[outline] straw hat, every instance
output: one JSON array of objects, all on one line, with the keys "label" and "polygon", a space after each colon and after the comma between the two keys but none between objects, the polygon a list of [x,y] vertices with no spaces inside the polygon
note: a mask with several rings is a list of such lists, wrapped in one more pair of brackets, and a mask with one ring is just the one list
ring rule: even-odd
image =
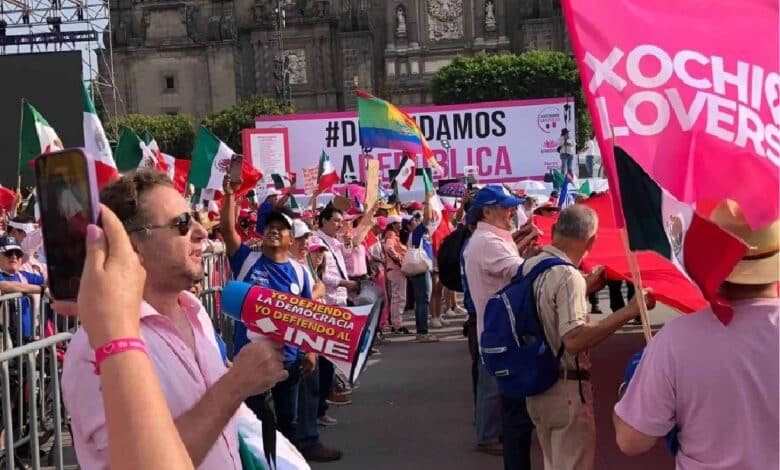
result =
[{"label": "straw hat", "polygon": [[712,212],[710,219],[724,229],[747,243],[750,247],[743,258],[734,268],[726,280],[732,283],[750,285],[768,284],[780,280],[780,220],[775,221],[766,227],[756,230],[750,228],[741,210],[736,202],[729,200],[724,200]]}]

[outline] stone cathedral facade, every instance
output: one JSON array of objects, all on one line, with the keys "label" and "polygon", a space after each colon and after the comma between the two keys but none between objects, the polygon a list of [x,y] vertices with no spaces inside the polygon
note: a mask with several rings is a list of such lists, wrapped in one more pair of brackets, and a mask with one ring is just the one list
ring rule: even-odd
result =
[{"label": "stone cathedral facade", "polygon": [[[458,55],[471,55],[483,50],[489,53],[520,52],[527,50],[568,50],[569,46],[559,0],[113,0],[111,8],[114,79],[120,101],[116,104],[120,113],[170,114],[184,113],[199,117],[229,107],[242,98],[258,94],[275,96],[280,82],[281,59],[287,59],[287,80],[293,102],[300,112],[334,111],[354,108],[354,81],[362,88],[401,105],[431,103],[427,85],[432,75]],[[285,25],[279,42],[276,7],[284,9]]]}]

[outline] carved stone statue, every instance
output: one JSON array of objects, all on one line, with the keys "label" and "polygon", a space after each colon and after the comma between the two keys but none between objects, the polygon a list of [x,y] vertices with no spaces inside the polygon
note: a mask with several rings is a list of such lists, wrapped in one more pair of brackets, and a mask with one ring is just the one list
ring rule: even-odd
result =
[{"label": "carved stone statue", "polygon": [[496,27],[495,8],[494,4],[492,0],[487,0],[485,6],[485,26],[487,31],[495,31]]},{"label": "carved stone statue", "polygon": [[406,28],[406,21],[405,10],[403,6],[399,5],[396,11],[397,22],[396,31],[396,35],[399,37],[405,37],[407,29]]},{"label": "carved stone statue", "polygon": [[428,36],[430,40],[436,41],[452,39],[459,39],[463,37],[463,0],[428,0],[427,4],[428,22]]}]

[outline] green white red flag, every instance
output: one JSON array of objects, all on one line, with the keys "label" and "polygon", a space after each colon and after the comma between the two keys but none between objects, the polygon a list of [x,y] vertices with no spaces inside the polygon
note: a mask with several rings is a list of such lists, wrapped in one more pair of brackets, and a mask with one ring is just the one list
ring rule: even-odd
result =
[{"label": "green white red flag", "polygon": [[173,183],[175,188],[181,193],[184,194],[187,185],[187,181],[192,161],[183,159],[178,159],[161,151],[155,139],[148,131],[144,131],[140,136],[144,141],[155,156],[158,169],[166,173]]},{"label": "green white red flag", "polygon": [[154,168],[164,172],[168,169],[165,164],[159,160],[155,152],[139,136],[129,129],[125,128],[120,136],[115,151],[116,163],[119,171],[123,173],[137,170],[143,168]]},{"label": "green white red flag", "polygon": [[323,149],[321,156],[318,172],[318,185],[317,194],[325,192],[331,189],[333,185],[339,182],[339,177],[328,156]]},{"label": "green white red flag", "polygon": [[[206,128],[201,126],[195,143],[189,180],[196,188],[208,189],[222,192],[224,178],[229,170],[231,159],[235,152]],[[244,157],[242,167],[242,183],[236,195],[238,197],[255,188],[262,177],[262,173],[251,165],[250,159]]]},{"label": "green white red flag", "polygon": [[94,165],[98,188],[118,178],[119,174],[114,160],[108,140],[106,136],[101,122],[97,114],[91,96],[86,86],[82,81],[83,115],[83,131],[84,147],[88,156]]},{"label": "green white red flag", "polygon": [[30,175],[34,173],[32,162],[35,158],[41,154],[64,149],[62,142],[46,119],[29,103],[23,100],[22,107],[22,121],[20,135],[20,173]]}]

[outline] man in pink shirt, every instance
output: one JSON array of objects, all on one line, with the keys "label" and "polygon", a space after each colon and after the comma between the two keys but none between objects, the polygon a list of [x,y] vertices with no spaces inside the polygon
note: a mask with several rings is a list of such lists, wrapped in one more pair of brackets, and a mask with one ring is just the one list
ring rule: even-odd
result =
[{"label": "man in pink shirt", "polygon": [[[476,216],[477,227],[464,250],[465,274],[476,312],[478,341],[484,328],[485,316],[485,308],[490,298],[509,283],[516,274],[524,261],[511,233],[517,208],[524,201],[507,193],[503,187],[491,184],[479,190],[474,197],[469,213]],[[507,470],[530,470],[530,449],[533,425],[527,411],[525,400],[517,400],[502,396],[502,415],[504,466]],[[479,373],[486,373],[485,369],[481,368]]]},{"label": "man in pink shirt", "polygon": [[[214,331],[208,316],[197,298],[187,291],[204,277],[200,251],[207,232],[192,216],[186,202],[174,188],[165,174],[150,170],[142,170],[106,186],[101,193],[101,200],[114,211],[125,226],[146,272],[144,299],[140,313],[141,333],[178,431],[193,462],[200,469],[241,469],[235,415],[244,398],[264,392],[288,375],[282,368],[281,346],[273,346],[268,343],[254,343],[244,348],[236,357],[231,368],[227,370],[214,343]],[[81,468],[90,469],[108,469],[108,439],[99,378],[94,369],[95,357],[83,329],[79,329],[70,344],[65,359],[62,381],[64,401],[70,415],[75,446]]]},{"label": "man in pink shirt", "polygon": [[709,309],[675,319],[664,326],[648,345],[625,394],[615,407],[614,420],[617,444],[625,454],[634,455],[645,452],[654,446],[657,440],[676,427],[679,447],[676,456],[676,469],[760,470],[780,468],[780,436],[778,432],[779,363],[778,348],[780,301],[778,297],[780,220],[760,230],[751,230],[736,202],[723,202],[712,214],[711,219],[748,244],[750,248],[741,262],[737,264],[721,287],[720,293],[734,308],[734,317],[728,325],[723,325]]}]

